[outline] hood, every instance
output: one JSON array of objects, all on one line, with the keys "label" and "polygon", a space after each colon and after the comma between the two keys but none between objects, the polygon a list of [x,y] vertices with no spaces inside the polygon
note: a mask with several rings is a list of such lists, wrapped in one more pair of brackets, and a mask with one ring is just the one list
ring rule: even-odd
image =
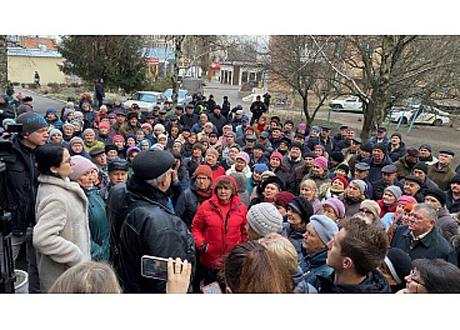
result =
[{"label": "hood", "polygon": [[216,188],[218,184],[218,183],[224,179],[227,179],[232,183],[234,191],[235,191],[235,196],[238,196],[238,186],[236,180],[232,177],[228,175],[223,175],[218,177],[217,177],[215,181],[213,181],[213,196],[216,196],[217,199]]}]

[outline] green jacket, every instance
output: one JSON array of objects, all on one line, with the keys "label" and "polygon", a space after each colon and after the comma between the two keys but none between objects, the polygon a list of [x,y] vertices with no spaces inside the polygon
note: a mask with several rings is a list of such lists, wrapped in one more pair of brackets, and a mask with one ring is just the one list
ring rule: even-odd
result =
[{"label": "green jacket", "polygon": [[103,200],[100,196],[96,188],[93,188],[85,191],[88,201],[88,211],[90,232],[91,244],[91,259],[97,261],[108,261],[110,256],[109,229],[109,225],[106,210],[106,206]]}]

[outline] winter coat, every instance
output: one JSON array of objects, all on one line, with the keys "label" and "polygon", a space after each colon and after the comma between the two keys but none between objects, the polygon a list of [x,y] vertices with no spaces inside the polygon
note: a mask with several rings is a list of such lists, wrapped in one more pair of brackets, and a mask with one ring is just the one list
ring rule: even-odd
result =
[{"label": "winter coat", "polygon": [[76,182],[71,182],[58,177],[47,175],[40,175],[38,179],[39,184],[35,209],[37,223],[34,228],[33,239],[33,244],[37,250],[38,254],[37,264],[42,292],[47,292],[58,277],[69,268],[82,262],[89,261],[91,257],[90,250],[91,246],[90,239],[90,232],[88,220],[88,201],[84,192]]},{"label": "winter coat", "polygon": [[227,118],[221,114],[220,116],[217,116],[213,113],[209,115],[209,121],[216,127],[218,136],[222,135],[222,129],[228,122]]},{"label": "winter coat", "polygon": [[295,195],[298,195],[300,191],[300,184],[303,180],[304,177],[308,176],[311,172],[311,168],[307,169],[304,165],[303,167],[296,167],[294,171],[294,185]]},{"label": "winter coat", "polygon": [[345,218],[349,219],[350,218],[354,215],[359,212],[360,205],[362,201],[363,200],[352,200],[343,196],[340,198],[339,198],[343,203],[345,207]]},{"label": "winter coat", "polygon": [[378,205],[379,205],[381,210],[379,216],[381,218],[387,213],[394,213],[396,210],[398,203],[397,201],[394,203],[388,206],[384,203],[383,199],[379,199],[381,200],[377,200]]},{"label": "winter coat", "polygon": [[393,247],[399,248],[408,253],[412,260],[423,258],[430,259],[434,259],[438,258],[443,259],[456,265],[456,258],[454,250],[448,241],[444,238],[435,226],[426,236],[419,240],[415,241],[414,240],[410,231],[408,225],[403,225],[396,228],[393,238],[390,245]]},{"label": "winter coat", "polygon": [[266,105],[261,101],[255,101],[251,104],[250,108],[250,112],[257,118],[267,111]]},{"label": "winter coat", "polygon": [[[382,199],[383,197],[384,191],[386,187],[390,186],[391,185],[386,185],[383,179],[381,179],[373,184],[373,194],[371,199],[376,200]],[[401,191],[403,191],[403,186],[400,182],[396,180],[393,184],[401,188]]]},{"label": "winter coat", "polygon": [[334,280],[335,275],[333,271],[328,277],[318,276],[319,282],[319,293],[391,293],[390,287],[384,275],[377,270],[373,270],[367,274],[365,279],[361,284],[355,285],[335,284]]},{"label": "winter coat", "polygon": [[302,252],[303,236],[305,233],[305,231],[301,232],[294,230],[289,223],[284,223],[283,225],[283,229],[281,235],[287,238],[292,244],[296,250],[298,256],[298,260],[299,264],[300,264],[303,258],[302,257]]},{"label": "winter coat", "polygon": [[382,178],[381,171],[383,167],[387,165],[392,164],[392,162],[388,155],[385,155],[384,159],[379,163],[375,163],[374,157],[371,157],[368,162],[369,162],[370,167],[368,179],[372,184],[378,181]]},{"label": "winter coat", "polygon": [[400,180],[411,174],[415,164],[414,164],[410,166],[406,161],[405,156],[404,156],[394,163],[397,169],[397,172],[398,180]]},{"label": "winter coat", "polygon": [[436,166],[439,164],[436,164],[428,167],[428,177],[432,180],[438,185],[441,190],[446,190],[450,188],[450,182],[456,174],[456,172],[450,167],[440,169]]},{"label": "winter coat", "polygon": [[[204,201],[199,207],[192,223],[192,233],[197,248],[200,252],[200,262],[206,267],[214,269],[222,269],[224,256],[236,245],[247,241],[248,237],[246,227],[247,221],[246,217],[247,211],[246,207],[240,202],[238,194],[231,199],[229,212],[225,215],[222,213],[217,196],[214,191],[213,196],[208,200]],[[231,177],[227,176],[223,176],[214,184],[217,185],[219,181],[225,178],[229,179],[233,184],[235,191],[237,191],[235,180]]]},{"label": "winter coat", "polygon": [[450,212],[451,213],[455,213],[460,212],[460,199],[455,200],[453,197],[452,192],[449,188],[448,192],[447,190],[446,206]]},{"label": "winter coat", "polygon": [[89,223],[91,243],[91,259],[97,261],[108,261],[110,256],[109,229],[109,225],[106,212],[106,206],[97,189],[93,188],[85,191],[88,201],[88,206]]},{"label": "winter coat", "polygon": [[319,177],[314,176],[312,172],[311,172],[302,179],[302,181],[309,179],[314,180],[318,189],[318,197],[321,201],[325,196],[328,188],[329,188],[331,183],[331,179],[329,179],[329,172],[325,171],[323,175]]},{"label": "winter coat", "polygon": [[[225,175],[225,171],[223,167],[221,165],[217,164],[213,166],[210,166],[211,168],[213,177],[212,178],[213,182],[216,182],[216,179],[221,176],[224,175]],[[206,164],[207,165],[209,166],[210,165]]]},{"label": "winter coat", "polygon": [[154,188],[143,180],[137,180],[134,175],[128,182],[124,200],[110,198],[109,211],[113,206],[123,213],[123,209],[118,204],[127,204],[126,216],[121,226],[119,259],[115,266],[125,293],[166,293],[166,282],[159,280],[141,277],[141,256],[146,255],[168,258],[168,257],[185,259],[195,266],[195,252],[193,239],[184,222],[167,207],[169,200],[166,194]]},{"label": "winter coat", "polygon": [[300,167],[304,168],[305,162],[301,155],[298,159],[294,160],[291,159],[290,156],[285,156],[287,157],[284,157],[283,163],[285,167],[289,173],[294,173],[296,169]]},{"label": "winter coat", "polygon": [[301,266],[303,273],[303,280],[318,289],[320,283],[318,277],[319,276],[327,277],[331,275],[333,271],[333,268],[326,264],[328,248],[311,255],[306,254],[304,257],[302,254],[302,259]]},{"label": "winter coat", "polygon": [[459,229],[457,223],[452,217],[446,207],[444,207],[438,211],[438,217],[436,222],[436,226],[439,230],[442,236],[443,236],[449,243],[452,236],[459,234]]},{"label": "winter coat", "polygon": [[176,215],[181,218],[190,230],[191,228],[192,222],[198,208],[202,201],[200,197],[196,194],[196,187],[193,181],[191,187],[184,190],[177,200],[175,207]]},{"label": "winter coat", "polygon": [[180,118],[179,122],[184,128],[186,127],[190,129],[191,129],[193,125],[197,123],[199,120],[199,116],[195,114],[187,115],[189,114],[183,114]]},{"label": "winter coat", "polygon": [[21,144],[17,136],[12,139],[12,149],[9,155],[2,158],[6,165],[6,171],[0,177],[0,189],[8,188],[0,193],[0,206],[11,213],[12,219],[11,224],[13,234],[20,236],[25,235],[27,227],[35,225],[35,212],[34,208],[38,184],[37,179],[39,175],[35,160],[35,151],[26,147]]},{"label": "winter coat", "polygon": [[404,142],[401,142],[398,148],[391,150],[391,144],[388,145],[388,148],[387,153],[392,161],[392,162],[396,162],[397,161],[405,155],[406,151],[405,145]]}]

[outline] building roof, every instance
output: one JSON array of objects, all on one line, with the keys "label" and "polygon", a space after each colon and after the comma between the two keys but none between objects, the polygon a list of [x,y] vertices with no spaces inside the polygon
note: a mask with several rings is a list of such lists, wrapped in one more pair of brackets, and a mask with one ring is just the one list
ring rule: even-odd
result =
[{"label": "building roof", "polygon": [[10,56],[15,56],[36,57],[47,57],[58,58],[62,58],[62,56],[58,51],[52,50],[44,50],[36,48],[32,49],[28,48],[13,47],[7,49],[7,55]]}]

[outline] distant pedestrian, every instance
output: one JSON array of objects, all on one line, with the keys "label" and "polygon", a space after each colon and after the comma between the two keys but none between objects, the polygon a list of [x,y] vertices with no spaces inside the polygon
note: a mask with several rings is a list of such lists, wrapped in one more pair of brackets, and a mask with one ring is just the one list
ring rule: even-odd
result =
[{"label": "distant pedestrian", "polygon": [[264,100],[263,102],[265,105],[267,113],[269,110],[271,95],[267,92],[264,94],[263,95]]},{"label": "distant pedestrian", "polygon": [[39,71],[35,71],[34,78],[34,82],[38,88],[39,86],[40,88],[40,76],[38,72]]},{"label": "distant pedestrian", "polygon": [[103,101],[105,97],[105,91],[104,82],[102,78],[98,80],[95,85],[95,97],[97,102],[96,106],[99,108],[103,105]]}]

